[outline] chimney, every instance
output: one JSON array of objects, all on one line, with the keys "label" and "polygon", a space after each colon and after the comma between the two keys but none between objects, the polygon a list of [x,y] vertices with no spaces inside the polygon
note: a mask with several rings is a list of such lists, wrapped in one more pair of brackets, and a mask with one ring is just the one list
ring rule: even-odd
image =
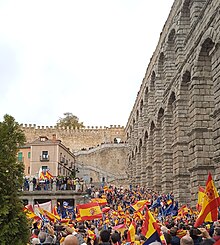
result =
[{"label": "chimney", "polygon": [[57,141],[56,134],[53,134],[52,137],[52,141],[55,142]]}]

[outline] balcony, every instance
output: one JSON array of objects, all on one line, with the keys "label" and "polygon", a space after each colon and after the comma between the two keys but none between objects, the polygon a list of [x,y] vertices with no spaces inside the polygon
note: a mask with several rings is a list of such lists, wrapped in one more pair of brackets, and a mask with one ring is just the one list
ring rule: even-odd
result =
[{"label": "balcony", "polygon": [[60,157],[60,163],[65,163],[65,158],[64,157]]},{"label": "balcony", "polygon": [[46,162],[50,160],[49,155],[40,155],[40,161],[42,162]]}]

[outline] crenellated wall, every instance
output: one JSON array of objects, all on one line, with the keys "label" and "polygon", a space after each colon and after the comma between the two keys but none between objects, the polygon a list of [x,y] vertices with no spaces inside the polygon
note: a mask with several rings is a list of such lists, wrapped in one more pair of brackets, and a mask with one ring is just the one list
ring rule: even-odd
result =
[{"label": "crenellated wall", "polygon": [[52,135],[55,134],[57,138],[61,140],[64,145],[74,152],[78,151],[84,148],[87,149],[94,147],[103,143],[109,143],[114,142],[114,139],[117,138],[121,139],[121,141],[125,142],[125,131],[123,126],[118,125],[110,125],[110,127],[101,127],[95,126],[78,129],[70,128],[59,128],[52,126],[36,126],[34,123],[33,125],[21,124],[21,126],[26,136],[27,143],[36,139],[40,136],[46,136],[52,139]]}]

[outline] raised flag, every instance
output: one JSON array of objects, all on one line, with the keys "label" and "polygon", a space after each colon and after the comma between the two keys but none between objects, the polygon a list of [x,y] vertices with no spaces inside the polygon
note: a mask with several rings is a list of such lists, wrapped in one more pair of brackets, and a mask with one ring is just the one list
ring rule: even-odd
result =
[{"label": "raised flag", "polygon": [[127,237],[127,241],[130,242],[135,242],[136,227],[136,225],[134,221],[132,221],[128,229]]},{"label": "raised flag", "polygon": [[209,173],[208,176],[207,183],[206,181],[206,186],[204,194],[204,196],[202,204],[202,208],[200,212],[194,225],[196,227],[200,226],[203,222],[212,222],[217,220],[218,218],[218,206],[220,206],[220,202],[218,193],[216,188],[212,179],[211,173]]},{"label": "raised flag", "polygon": [[141,230],[142,235],[144,235],[147,239],[144,243],[144,245],[147,245],[153,242],[157,241],[163,244],[166,244],[166,241],[163,234],[160,229],[159,225],[158,225],[153,216],[149,210],[148,208],[147,208],[145,216],[145,219],[142,226],[142,232]]},{"label": "raised flag", "polygon": [[132,208],[136,211],[138,211],[142,209],[142,207],[143,209],[145,205],[150,205],[150,202],[147,200],[141,200],[139,201],[138,201],[131,205]]},{"label": "raised flag", "polygon": [[78,204],[77,206],[77,210],[80,217],[82,221],[89,220],[98,219],[102,218],[102,212],[98,203],[87,203],[85,204]]},{"label": "raised flag", "polygon": [[167,205],[173,204],[171,203],[173,202],[172,199],[170,199],[166,201]]},{"label": "raised flag", "polygon": [[104,206],[108,203],[107,202],[106,198],[95,198],[91,199],[91,203],[92,202],[98,203],[100,206]]},{"label": "raised flag", "polygon": [[117,225],[113,227],[112,228],[112,229],[117,231],[121,233],[122,235],[126,229],[126,225],[124,224],[120,224],[118,225]]},{"label": "raised flag", "polygon": [[36,221],[40,220],[40,217],[35,214],[34,211],[33,206],[29,204],[30,205],[26,205],[23,210],[25,212],[26,216],[28,219],[32,219]]},{"label": "raised flag", "polygon": [[200,212],[202,209],[202,205],[205,194],[205,189],[203,187],[199,186],[198,195],[198,200],[196,205],[196,209]]}]

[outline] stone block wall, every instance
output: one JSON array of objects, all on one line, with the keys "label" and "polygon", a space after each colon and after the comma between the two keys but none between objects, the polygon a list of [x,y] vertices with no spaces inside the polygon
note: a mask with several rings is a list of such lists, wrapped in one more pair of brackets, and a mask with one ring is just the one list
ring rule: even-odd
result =
[{"label": "stone block wall", "polygon": [[220,84],[220,52],[219,48],[220,38],[220,0],[175,0],[160,37],[154,53],[148,66],[134,105],[125,128],[129,152],[128,157],[129,181],[135,184],[145,185],[158,191],[167,192],[173,191],[180,203],[188,203],[195,204],[199,185],[204,186],[209,172],[211,172],[218,188],[220,183],[220,163],[220,123]]}]

